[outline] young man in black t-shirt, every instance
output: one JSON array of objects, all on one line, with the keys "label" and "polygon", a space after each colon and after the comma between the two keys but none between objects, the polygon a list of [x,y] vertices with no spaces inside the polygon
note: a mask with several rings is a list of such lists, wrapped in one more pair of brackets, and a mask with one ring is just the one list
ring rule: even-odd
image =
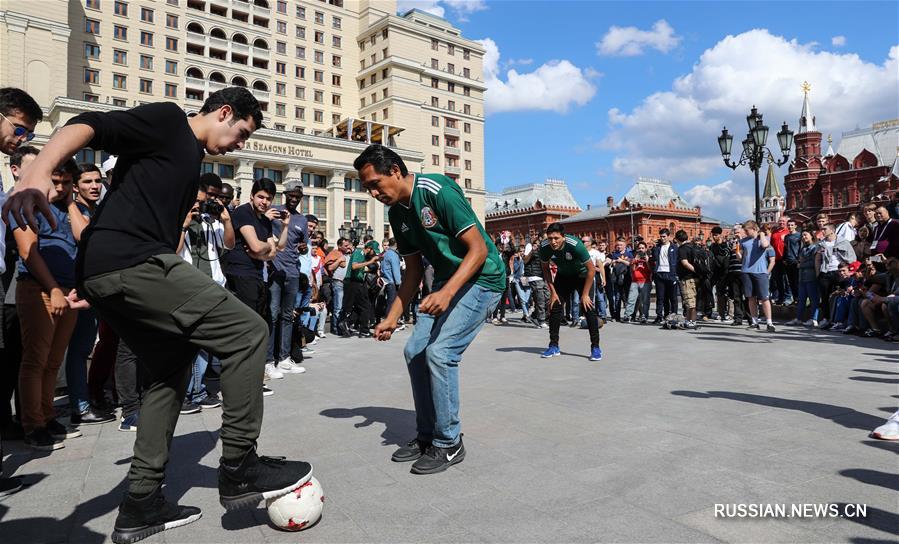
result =
[{"label": "young man in black t-shirt", "polygon": [[148,103],[127,111],[89,112],[75,117],[53,136],[24,174],[2,211],[5,218],[11,212],[17,224],[34,229],[36,210],[50,218],[49,199],[56,195],[49,176],[55,166],[85,146],[119,155],[111,188],[82,236],[77,263],[77,294],[68,296],[72,307],[83,307],[82,295],[140,358],[146,385],[129,476],[129,487],[116,520],[112,540],[117,543],[133,542],[164,530],[194,522],[201,517],[200,509],[167,502],[161,490],[168,453],[194,359],[201,348],[222,360],[221,388],[224,402],[221,432],[222,456],[218,473],[220,501],[227,509],[256,506],[261,500],[283,496],[311,479],[311,464],[260,457],[255,451],[262,420],[262,382],[268,335],[266,322],[213,280],[175,254],[185,216],[196,200],[201,163],[205,154],[220,155],[243,148],[250,135],[263,124],[258,102],[245,88],[231,87],[211,94],[197,116],[188,118],[175,103]]}]

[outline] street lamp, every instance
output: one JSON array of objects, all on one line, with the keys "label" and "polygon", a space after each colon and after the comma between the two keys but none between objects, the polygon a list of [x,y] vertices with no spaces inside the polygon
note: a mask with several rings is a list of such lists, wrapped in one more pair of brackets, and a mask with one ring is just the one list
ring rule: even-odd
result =
[{"label": "street lamp", "polygon": [[[338,232],[340,237],[350,239],[354,246],[358,241],[358,235],[360,224],[360,219],[355,215],[350,223],[350,228],[348,231],[345,224],[339,227]],[[373,232],[370,226],[367,232],[370,236]]]},{"label": "street lamp", "polygon": [[776,160],[773,154],[766,146],[769,129],[764,123],[762,115],[754,105],[746,118],[748,129],[747,135],[741,143],[743,149],[739,158],[735,161],[730,161],[733,142],[733,137],[725,126],[717,139],[720,151],[725,165],[734,170],[739,166],[746,165],[753,171],[755,180],[755,221],[760,224],[760,203],[759,171],[766,158],[780,166],[788,162],[794,134],[785,121],[777,135],[778,144],[783,156],[783,160]]}]

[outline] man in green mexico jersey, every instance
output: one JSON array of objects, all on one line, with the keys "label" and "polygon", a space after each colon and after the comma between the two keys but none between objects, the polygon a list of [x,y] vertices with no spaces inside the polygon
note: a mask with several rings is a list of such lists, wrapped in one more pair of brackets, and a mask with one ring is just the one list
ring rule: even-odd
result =
[{"label": "man in green mexico jersey", "polygon": [[[560,355],[559,342],[559,332],[562,315],[562,301],[570,298],[573,292],[580,291],[580,305],[582,314],[586,316],[591,345],[590,361],[598,361],[602,359],[602,353],[599,344],[599,320],[594,304],[594,285],[595,267],[587,249],[581,240],[576,237],[564,234],[564,227],[559,223],[553,223],[547,229],[547,239],[542,241],[539,250],[545,280],[550,289],[550,346],[542,353],[541,357],[548,358]],[[557,270],[553,279],[550,268],[550,263],[555,263]]]},{"label": "man in green mexico jersey", "polygon": [[417,474],[430,474],[440,472],[464,459],[465,451],[460,435],[458,366],[463,353],[474,339],[506,287],[505,266],[460,188],[453,180],[440,174],[410,174],[401,158],[394,151],[379,145],[371,145],[353,162],[364,187],[372,197],[389,206],[389,220],[395,236],[399,253],[405,257],[406,269],[397,296],[386,317],[375,327],[374,336],[381,341],[389,340],[403,311],[417,293],[423,275],[422,256],[434,267],[433,291],[420,302],[419,319],[404,349],[416,413],[417,436],[393,454],[392,460],[398,462],[415,461],[410,472]]}]

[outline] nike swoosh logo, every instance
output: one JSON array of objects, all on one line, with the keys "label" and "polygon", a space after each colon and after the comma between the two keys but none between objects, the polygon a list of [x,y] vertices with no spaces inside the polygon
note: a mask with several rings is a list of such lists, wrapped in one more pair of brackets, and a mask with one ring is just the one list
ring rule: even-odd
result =
[{"label": "nike swoosh logo", "polygon": [[460,445],[460,448],[456,450],[457,451],[452,454],[453,455],[447,454],[447,461],[450,462],[461,452],[462,448]]}]

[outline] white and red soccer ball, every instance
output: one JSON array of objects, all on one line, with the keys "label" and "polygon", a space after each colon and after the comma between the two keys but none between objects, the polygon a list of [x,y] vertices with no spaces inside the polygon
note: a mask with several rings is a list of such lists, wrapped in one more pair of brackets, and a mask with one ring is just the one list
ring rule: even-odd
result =
[{"label": "white and red soccer ball", "polygon": [[299,531],[314,525],[322,517],[323,504],[325,499],[322,487],[316,478],[312,477],[309,481],[289,493],[278,498],[265,501],[271,522],[278,528],[288,531]]}]

